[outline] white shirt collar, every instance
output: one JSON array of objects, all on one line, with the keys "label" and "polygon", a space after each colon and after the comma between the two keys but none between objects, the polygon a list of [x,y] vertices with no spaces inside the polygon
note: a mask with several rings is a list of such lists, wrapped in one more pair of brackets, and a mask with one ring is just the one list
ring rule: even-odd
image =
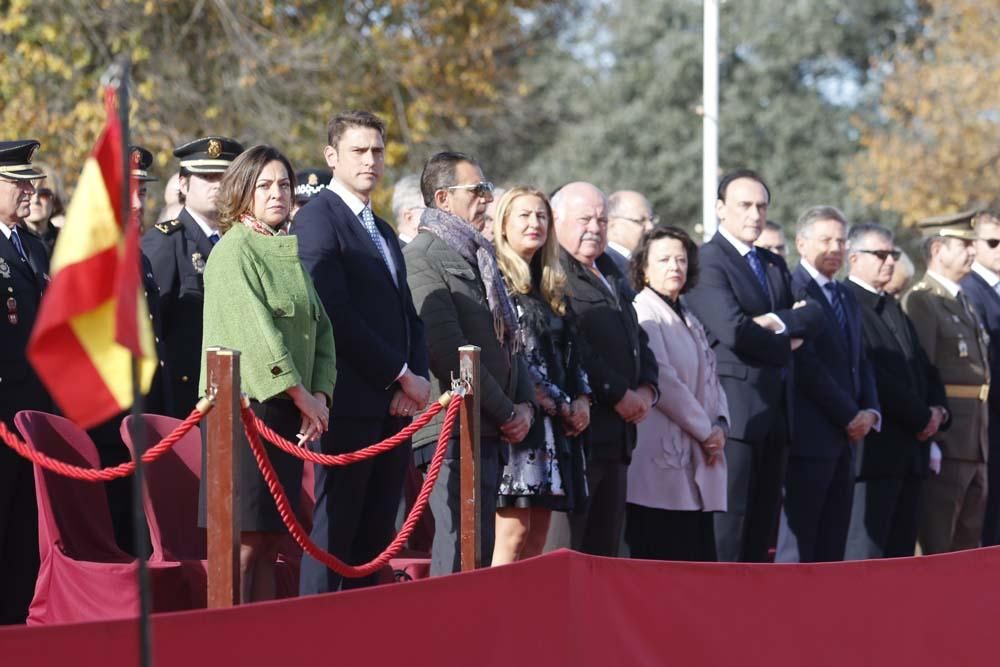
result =
[{"label": "white shirt collar", "polygon": [[849,281],[853,282],[868,291],[877,295],[881,295],[884,293],[882,290],[878,290],[871,285],[865,281],[853,275],[849,276]]},{"label": "white shirt collar", "polygon": [[5,223],[0,222],[0,230],[6,239],[10,239],[12,232],[12,228]]},{"label": "white shirt collar", "polygon": [[412,241],[414,237],[404,233],[400,233],[399,235],[398,233],[398,238],[403,242],[408,244]]},{"label": "white shirt collar", "polygon": [[184,208],[187,212],[196,223],[206,236],[210,238],[214,234],[218,234],[217,230],[211,228],[207,222],[202,217],[192,210]]},{"label": "white shirt collar", "polygon": [[822,288],[828,283],[832,282],[832,280],[819,272],[806,259],[801,259],[800,262],[801,266],[805,269],[812,279]]},{"label": "white shirt collar", "polygon": [[1000,275],[987,268],[977,261],[972,264],[972,270],[985,280],[990,287],[996,289],[998,283],[1000,283]]},{"label": "white shirt collar", "polygon": [[938,282],[950,293],[952,297],[956,297],[961,290],[960,285],[950,280],[931,270],[927,270],[926,273]]},{"label": "white shirt collar", "polygon": [[627,260],[631,260],[632,253],[628,249],[621,245],[615,242],[608,240],[608,247],[612,248],[621,255]]},{"label": "white shirt collar", "polygon": [[355,216],[360,216],[361,211],[368,205],[363,201],[350,191],[333,176],[327,188],[339,196],[345,202]]},{"label": "white shirt collar", "polygon": [[750,252],[751,247],[734,236],[726,230],[724,226],[720,224],[717,231],[738,251],[740,255],[745,257]]}]

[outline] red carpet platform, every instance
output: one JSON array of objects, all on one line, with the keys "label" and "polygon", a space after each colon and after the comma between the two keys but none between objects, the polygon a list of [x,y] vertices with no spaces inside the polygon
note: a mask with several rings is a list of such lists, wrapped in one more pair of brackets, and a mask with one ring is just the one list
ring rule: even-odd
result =
[{"label": "red carpet platform", "polygon": [[[229,610],[164,614],[154,618],[154,654],[156,667],[196,667],[204,664],[276,667],[293,664],[370,665],[473,665],[642,665],[891,666],[998,665],[996,642],[1000,604],[1000,547],[942,556],[820,565],[744,565],[663,563],[596,558],[563,551],[507,567],[362,591],[247,606]],[[134,621],[0,630],[0,665],[134,667],[137,633]]]}]

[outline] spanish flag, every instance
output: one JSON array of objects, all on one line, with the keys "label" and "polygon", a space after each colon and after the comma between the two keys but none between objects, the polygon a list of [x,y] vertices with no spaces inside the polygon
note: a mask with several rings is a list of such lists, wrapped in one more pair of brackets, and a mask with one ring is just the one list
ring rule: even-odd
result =
[{"label": "spanish flag", "polygon": [[106,124],[91,154],[85,162],[51,260],[50,279],[28,347],[28,359],[63,413],[85,429],[95,426],[129,408],[133,402],[131,363],[134,356],[138,362],[141,392],[147,393],[157,366],[152,329],[139,275],[139,225],[137,220],[125,227],[122,217],[122,188],[125,175],[125,159],[122,132],[115,105],[115,91],[109,87],[105,91]]}]

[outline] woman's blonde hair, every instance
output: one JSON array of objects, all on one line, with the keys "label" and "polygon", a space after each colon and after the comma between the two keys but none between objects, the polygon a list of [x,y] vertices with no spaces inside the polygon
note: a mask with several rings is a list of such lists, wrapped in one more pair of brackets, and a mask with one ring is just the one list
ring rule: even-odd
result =
[{"label": "woman's blonde hair", "polygon": [[253,212],[254,194],[257,180],[266,165],[273,161],[278,161],[283,164],[287,172],[292,193],[296,189],[295,173],[289,160],[276,148],[265,145],[257,145],[245,151],[235,158],[224,173],[220,185],[217,199],[218,217],[218,227],[221,234],[225,234],[234,224],[238,224],[241,215]]},{"label": "woman's blonde hair", "polygon": [[[527,186],[518,186],[507,191],[498,203],[494,220],[494,243],[499,266],[509,287],[516,293],[528,294],[536,284],[543,298],[558,315],[566,315],[565,299],[567,286],[567,278],[559,258],[559,246],[555,236],[552,208],[546,195],[540,190]],[[543,202],[548,218],[544,245],[532,258],[530,265],[511,247],[506,237],[505,227],[514,201],[523,196],[535,196]]]}]

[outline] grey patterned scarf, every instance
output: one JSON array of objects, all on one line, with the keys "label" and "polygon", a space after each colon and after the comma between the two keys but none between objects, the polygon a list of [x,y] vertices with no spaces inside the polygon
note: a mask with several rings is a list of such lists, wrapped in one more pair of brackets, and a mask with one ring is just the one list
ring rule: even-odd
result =
[{"label": "grey patterned scarf", "polygon": [[493,316],[494,328],[498,341],[516,351],[518,329],[516,312],[507,292],[495,258],[495,250],[493,244],[479,233],[473,226],[461,218],[435,208],[425,208],[421,216],[419,230],[426,230],[436,235],[468,262],[478,266],[486,291],[487,302]]}]

